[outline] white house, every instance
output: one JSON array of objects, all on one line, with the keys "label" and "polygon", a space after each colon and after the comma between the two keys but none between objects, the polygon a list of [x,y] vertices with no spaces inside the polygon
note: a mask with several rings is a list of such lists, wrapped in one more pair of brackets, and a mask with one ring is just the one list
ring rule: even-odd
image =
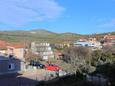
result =
[{"label": "white house", "polygon": [[32,43],[31,45],[31,49],[33,53],[38,53],[44,60],[48,60],[50,58],[54,58],[54,53],[51,46],[50,47],[50,43],[39,43],[35,44],[37,43]]}]

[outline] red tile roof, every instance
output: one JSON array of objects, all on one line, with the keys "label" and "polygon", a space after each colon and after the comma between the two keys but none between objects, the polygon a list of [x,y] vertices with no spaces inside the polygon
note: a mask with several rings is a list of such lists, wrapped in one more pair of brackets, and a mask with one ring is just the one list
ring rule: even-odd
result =
[{"label": "red tile roof", "polygon": [[108,37],[114,39],[115,39],[115,35],[111,35],[111,36]]},{"label": "red tile roof", "polygon": [[24,44],[11,44],[3,40],[0,40],[0,48],[4,48],[3,49],[5,48],[5,50],[8,45],[8,47],[19,48],[24,48],[25,47]]},{"label": "red tile roof", "polygon": [[109,35],[105,36],[105,38],[111,39],[115,39],[115,35]]},{"label": "red tile roof", "polygon": [[19,48],[24,48],[26,47],[22,44],[13,44],[8,47]]},{"label": "red tile roof", "polygon": [[1,40],[0,41],[0,46],[7,46],[8,42]]}]

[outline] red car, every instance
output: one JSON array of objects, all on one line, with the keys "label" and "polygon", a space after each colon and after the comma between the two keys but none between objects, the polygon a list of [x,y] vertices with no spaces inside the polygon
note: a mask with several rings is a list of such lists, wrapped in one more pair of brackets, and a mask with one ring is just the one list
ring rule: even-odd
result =
[{"label": "red car", "polygon": [[46,64],[45,67],[47,70],[53,71],[57,71],[61,69],[62,68],[54,64]]}]

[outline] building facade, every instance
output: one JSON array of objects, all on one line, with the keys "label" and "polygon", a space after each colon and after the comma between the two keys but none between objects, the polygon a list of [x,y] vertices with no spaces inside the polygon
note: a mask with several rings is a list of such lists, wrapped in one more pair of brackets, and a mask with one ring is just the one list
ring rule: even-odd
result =
[{"label": "building facade", "polygon": [[24,45],[15,44],[13,45],[7,46],[7,53],[8,55],[12,55],[16,57],[16,58],[21,60],[24,61],[25,61],[24,54],[25,54],[25,50]]},{"label": "building facade", "polygon": [[42,59],[47,60],[51,58],[54,58],[54,53],[50,44],[51,43],[36,43],[38,44],[32,43],[31,46],[32,53],[37,54],[40,56],[41,56]]},{"label": "building facade", "polygon": [[115,45],[115,35],[113,35],[107,34],[109,35],[105,35],[103,39],[104,41],[103,45],[106,46],[108,46]]},{"label": "building facade", "polygon": [[0,75],[12,73],[17,73],[21,71],[22,71],[21,68],[21,61],[18,59],[11,57],[13,58],[5,56],[0,56]]},{"label": "building facade", "polygon": [[96,49],[101,49],[102,47],[100,42],[96,41],[97,40],[92,38],[93,39],[91,39],[91,37],[89,40],[79,40],[75,42],[74,41],[74,46],[79,46],[92,47],[93,49],[96,48],[94,49],[98,48]]}]

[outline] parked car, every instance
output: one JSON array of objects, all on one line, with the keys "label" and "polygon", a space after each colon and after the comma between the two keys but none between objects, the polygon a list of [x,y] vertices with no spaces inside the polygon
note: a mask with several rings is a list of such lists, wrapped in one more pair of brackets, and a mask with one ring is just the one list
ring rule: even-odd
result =
[{"label": "parked car", "polygon": [[38,68],[45,68],[45,65],[37,61],[32,61],[34,60],[30,61],[30,64],[28,65],[35,66]]},{"label": "parked car", "polygon": [[58,71],[62,69],[60,66],[53,64],[46,64],[45,67],[47,70],[54,71]]}]

